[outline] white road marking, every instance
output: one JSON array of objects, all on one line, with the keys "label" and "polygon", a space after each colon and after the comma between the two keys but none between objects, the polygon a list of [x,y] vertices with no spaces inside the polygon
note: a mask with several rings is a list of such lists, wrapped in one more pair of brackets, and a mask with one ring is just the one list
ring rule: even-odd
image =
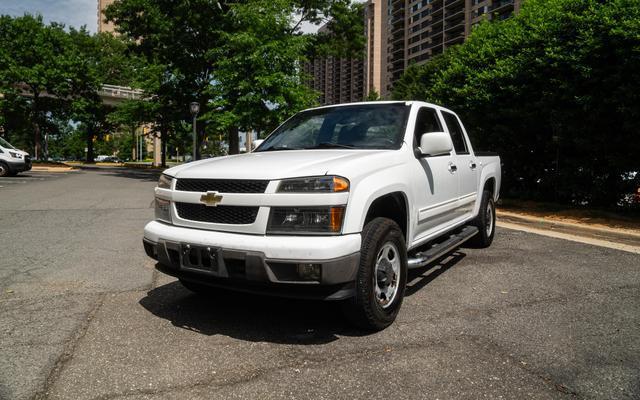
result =
[{"label": "white road marking", "polygon": [[502,222],[498,221],[497,226],[509,229],[517,230],[540,235],[582,243],[624,251],[632,253],[640,254],[640,247],[598,239],[557,232],[555,231],[533,228],[508,222]]}]

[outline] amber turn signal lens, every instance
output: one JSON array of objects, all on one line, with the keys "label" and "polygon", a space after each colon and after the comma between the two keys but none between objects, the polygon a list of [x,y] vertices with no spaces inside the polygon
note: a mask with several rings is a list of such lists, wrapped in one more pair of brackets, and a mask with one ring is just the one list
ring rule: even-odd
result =
[{"label": "amber turn signal lens", "polygon": [[349,181],[344,178],[343,178],[335,176],[333,178],[333,191],[335,192],[339,192],[348,191],[349,189]]},{"label": "amber turn signal lens", "polygon": [[345,209],[344,207],[330,207],[330,219],[329,230],[335,233],[339,233],[342,227],[342,225]]}]

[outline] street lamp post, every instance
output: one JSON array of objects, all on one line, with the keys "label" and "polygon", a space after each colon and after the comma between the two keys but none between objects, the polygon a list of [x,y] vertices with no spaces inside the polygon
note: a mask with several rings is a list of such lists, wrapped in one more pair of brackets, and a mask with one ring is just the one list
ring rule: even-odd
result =
[{"label": "street lamp post", "polygon": [[196,119],[198,114],[200,110],[200,104],[197,102],[194,102],[190,103],[190,110],[193,117],[193,161],[197,160],[196,159],[197,136],[196,129]]}]

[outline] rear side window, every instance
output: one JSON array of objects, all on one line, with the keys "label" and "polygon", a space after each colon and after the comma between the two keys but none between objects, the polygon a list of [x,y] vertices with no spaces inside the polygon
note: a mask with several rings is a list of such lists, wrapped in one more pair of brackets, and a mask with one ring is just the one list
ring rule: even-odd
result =
[{"label": "rear side window", "polygon": [[468,151],[461,126],[456,116],[448,112],[442,111],[442,114],[449,131],[453,144],[455,150],[457,154],[468,154]]},{"label": "rear side window", "polygon": [[439,132],[443,130],[435,109],[431,108],[423,107],[419,109],[416,121],[414,136],[415,145],[419,146],[421,136],[426,133]]}]

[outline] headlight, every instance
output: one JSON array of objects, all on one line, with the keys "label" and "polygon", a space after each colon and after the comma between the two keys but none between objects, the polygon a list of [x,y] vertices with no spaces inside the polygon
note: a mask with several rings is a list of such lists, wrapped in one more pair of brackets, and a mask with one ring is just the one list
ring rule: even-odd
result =
[{"label": "headlight", "polygon": [[318,177],[311,177],[288,179],[281,181],[278,187],[278,192],[298,193],[315,192],[345,192],[349,191],[349,181],[345,178],[334,176],[320,176]]},{"label": "headlight", "polygon": [[155,200],[155,219],[160,220],[170,223],[172,222],[170,209],[171,201],[167,200],[156,197]]},{"label": "headlight", "polygon": [[11,157],[21,159],[22,157],[22,155],[14,152],[9,151],[9,153]]},{"label": "headlight", "polygon": [[172,182],[173,178],[167,175],[163,174],[159,177],[158,186],[160,188],[167,189],[171,189]]},{"label": "headlight", "polygon": [[338,234],[341,232],[343,219],[345,211],[345,206],[329,206],[325,207],[272,207],[267,228],[267,234],[286,234],[290,233],[305,234]]}]

